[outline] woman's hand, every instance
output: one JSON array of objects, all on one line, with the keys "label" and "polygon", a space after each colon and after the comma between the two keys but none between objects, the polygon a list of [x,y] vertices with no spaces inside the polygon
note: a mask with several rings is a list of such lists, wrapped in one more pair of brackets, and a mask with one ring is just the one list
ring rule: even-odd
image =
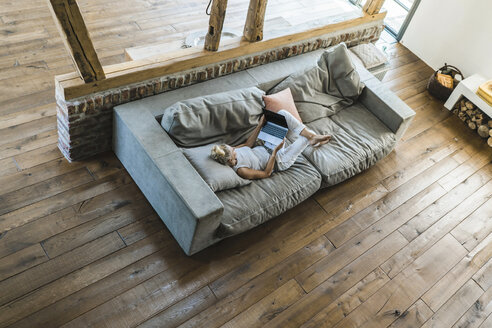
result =
[{"label": "woman's hand", "polygon": [[283,146],[285,141],[285,137],[280,144],[276,146],[273,152],[276,154]]},{"label": "woman's hand", "polygon": [[263,114],[261,118],[260,117],[259,126],[262,127],[266,124],[266,121],[267,123],[265,115]]}]

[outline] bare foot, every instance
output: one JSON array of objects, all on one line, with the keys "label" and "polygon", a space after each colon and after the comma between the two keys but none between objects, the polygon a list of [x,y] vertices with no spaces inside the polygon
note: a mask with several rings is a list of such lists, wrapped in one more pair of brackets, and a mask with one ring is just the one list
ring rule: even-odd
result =
[{"label": "bare foot", "polygon": [[331,136],[327,135],[314,135],[309,141],[312,147],[319,147],[324,144],[328,143],[331,139]]}]

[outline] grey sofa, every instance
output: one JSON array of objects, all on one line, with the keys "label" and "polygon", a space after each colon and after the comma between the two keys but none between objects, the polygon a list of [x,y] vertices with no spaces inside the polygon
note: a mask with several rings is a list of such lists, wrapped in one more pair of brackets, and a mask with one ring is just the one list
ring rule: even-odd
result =
[{"label": "grey sofa", "polygon": [[319,50],[191,86],[140,100],[116,107],[114,113],[114,151],[187,255],[191,255],[225,238],[250,229],[278,215],[308,198],[320,188],[336,184],[366,169],[389,153],[406,130],[415,113],[377,79],[362,67],[357,67],[360,79],[365,85],[356,103],[330,116],[315,120],[306,125],[314,131],[333,135],[333,139],[328,145],[316,150],[309,147],[289,170],[274,173],[271,178],[255,181],[244,187],[214,193],[204,181],[159,123],[165,109],[177,102],[187,99],[254,86],[266,91],[272,89],[291,74],[315,66],[324,50]]}]

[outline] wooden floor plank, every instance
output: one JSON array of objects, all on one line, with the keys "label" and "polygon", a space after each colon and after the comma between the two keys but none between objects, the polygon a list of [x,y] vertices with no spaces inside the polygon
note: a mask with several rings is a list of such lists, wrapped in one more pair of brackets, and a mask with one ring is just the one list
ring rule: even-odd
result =
[{"label": "wooden floor plank", "polygon": [[315,328],[332,327],[365,301],[385,284],[390,280],[381,269],[377,268],[354,286],[338,298],[325,308],[319,312],[312,318],[301,326],[301,328]]},{"label": "wooden floor plank", "polygon": [[[466,255],[466,251],[451,235],[447,235],[403,271],[399,274],[364,303],[351,313],[336,326],[337,328],[348,327],[355,327],[382,328],[390,325],[416,301],[436,282],[463,257]],[[438,262],[440,265],[433,265]]]},{"label": "wooden floor plank", "polygon": [[[417,215],[411,220],[400,227],[399,231],[406,237],[410,244],[397,253],[382,265],[381,267],[390,277],[394,277],[404,268],[429,248],[443,236],[448,233],[486,200],[486,195],[492,186],[492,181],[483,186],[481,181],[475,184],[472,178],[462,185],[458,186],[455,193],[448,193]],[[478,187],[482,187],[476,192],[469,197],[470,189],[473,191]],[[412,234],[405,234],[409,229]],[[417,236],[416,231],[421,232]],[[464,201],[461,197],[465,197]]]},{"label": "wooden floor plank", "polygon": [[48,145],[25,152],[18,155],[14,156],[15,161],[16,161],[21,169],[27,169],[53,160],[62,158],[63,156],[59,150],[57,143],[53,143]]},{"label": "wooden floor plank", "polygon": [[492,312],[492,289],[489,289],[484,292],[476,302],[474,302],[461,318],[453,325],[453,328],[465,327],[470,328],[478,328],[487,318]]},{"label": "wooden floor plank", "polygon": [[402,224],[411,218],[423,209],[435,201],[445,193],[443,189],[435,183],[402,205],[368,228],[345,243],[330,254],[300,274],[296,278],[304,289],[309,292],[332,275],[358,257],[394,231]]},{"label": "wooden floor plank", "polygon": [[184,299],[170,307],[138,326],[140,328],[158,328],[165,327],[174,328],[188,319],[203,311],[214,304],[217,300],[208,286],[206,286]]},{"label": "wooden floor plank", "polygon": [[444,328],[451,327],[465,312],[470,306],[472,306],[483,293],[483,290],[472,280],[468,280],[454,295],[447,300],[447,302],[421,327],[428,328]]},{"label": "wooden floor plank", "polygon": [[43,200],[92,181],[94,180],[86,168],[81,168],[76,171],[59,176],[54,177],[27,187],[0,195],[0,216],[15,210]]},{"label": "wooden floor plank", "polygon": [[97,238],[134,222],[150,213],[152,210],[146,202],[138,202],[136,203],[127,205],[108,214],[56,235],[42,242],[44,248],[49,257],[55,257]]},{"label": "wooden floor plank", "polygon": [[[56,129],[48,130],[48,131],[24,138],[20,139],[16,141],[5,144],[0,147],[0,159],[16,156],[32,151],[32,153],[20,157],[20,161],[24,161],[26,157],[32,158],[33,154],[37,154],[40,155],[40,151],[35,152],[39,147],[44,147],[56,144],[58,139],[58,134]],[[46,155],[42,155],[49,159],[49,156],[59,158],[55,156],[58,154],[50,154]],[[24,168],[35,166],[28,164]],[[43,160],[36,159],[41,162]]]},{"label": "wooden floor plank", "polygon": [[294,278],[296,274],[300,272],[304,266],[312,264],[319,259],[329,253],[330,244],[326,238],[323,236],[321,237],[292,255],[282,262],[256,277],[249,282],[220,300],[215,304],[183,323],[180,327],[196,327],[202,325],[206,327],[215,327],[223,324],[254,304],[261,299],[281,286],[287,281]]},{"label": "wooden floor plank", "polygon": [[420,299],[406,311],[389,326],[391,328],[407,328],[420,327],[433,315],[433,311]]},{"label": "wooden floor plank", "polygon": [[15,162],[12,158],[5,158],[7,159],[0,160],[0,177],[14,174],[14,173],[18,172],[18,169]]},{"label": "wooden floor plank", "polygon": [[[463,205],[458,205],[455,211],[455,214],[463,213],[459,220],[461,220],[470,214],[490,198],[490,192],[492,185],[488,176],[482,176],[482,172],[478,172],[476,175],[468,179],[464,182],[464,185],[472,185],[473,180],[478,179],[484,179],[481,181],[488,181],[470,196],[464,200]],[[407,223],[398,230],[410,241],[416,238],[425,231],[440,218],[438,214],[434,215],[434,211],[439,209],[433,205],[433,207],[424,212]],[[460,190],[464,191],[465,186],[460,186],[455,190]],[[446,219],[442,221],[445,223]]]},{"label": "wooden floor plank", "polygon": [[130,245],[156,232],[167,228],[157,214],[151,214],[142,219],[135,222],[127,225],[117,230],[119,234],[124,241],[126,245]]},{"label": "wooden floor plank", "polygon": [[435,312],[449,299],[456,293],[459,288],[463,285],[487,262],[492,258],[492,235],[491,235],[468,254],[439,281],[422,296],[422,300]]},{"label": "wooden floor plank", "polygon": [[[209,282],[218,278],[235,267],[251,262],[247,267],[256,268],[250,272],[237,271],[239,274],[235,275],[233,283],[235,284],[248,276],[248,280],[265,270],[265,264],[269,261],[277,261],[301,248],[306,240],[316,240],[320,236],[315,234],[310,226],[280,226],[276,223],[276,230],[271,233],[270,237],[279,245],[289,245],[288,249],[284,248],[282,253],[278,253],[278,247],[263,240],[252,248],[249,248],[245,254],[239,254],[234,258],[229,258],[226,265],[219,267],[211,265],[205,267],[199,266],[198,260],[186,259],[181,260],[189,265],[184,265],[175,273],[165,272],[158,275],[141,285],[125,293],[71,322],[69,326],[101,324],[110,320],[114,323],[121,325],[134,325],[143,322],[142,317],[149,314],[153,315],[194,292]],[[282,214],[282,224],[292,221],[298,216],[299,211],[311,211],[312,224],[323,218],[324,212],[318,212],[319,208],[313,207],[309,201],[302,204],[304,205]],[[137,316],[128,312],[128,316],[111,312],[122,305],[131,306],[138,303],[142,314]],[[180,281],[186,281],[186,276],[200,276],[199,280],[193,279],[187,281],[186,285],[181,285],[180,290],[175,290],[174,285]],[[268,224],[260,228],[268,229]],[[214,250],[209,248],[209,252]],[[301,229],[305,230],[304,234]],[[154,290],[158,286],[158,290]]]},{"label": "wooden floor plank", "polygon": [[333,244],[338,247],[370,225],[389,213],[412,197],[426,188],[453,169],[459,164],[453,159],[448,157],[426,170],[423,174],[411,179],[383,198],[351,218],[330,231],[326,235]]},{"label": "wooden floor plank", "polygon": [[407,244],[407,240],[396,231],[344,268],[328,279],[294,304],[289,311],[281,314],[264,326],[266,327],[299,327],[343,294],[375,269],[383,262],[393,254]]},{"label": "wooden floor plank", "polygon": [[[486,237],[492,232],[492,199],[489,199],[472,214],[453,229],[452,234],[462,245],[470,251]],[[488,196],[492,196],[492,192],[491,194]]]},{"label": "wooden floor plank", "polygon": [[86,265],[125,246],[121,239],[115,232],[95,240],[88,244],[80,247],[66,254],[34,267],[28,270],[0,282],[0,288],[4,291],[0,296],[0,304],[2,305],[15,299],[62,276]]},{"label": "wooden floor plank", "polygon": [[125,184],[130,183],[131,179],[126,172],[121,172],[100,180],[94,181],[72,189],[16,210],[10,212],[0,216],[0,231],[4,232],[8,231],[39,218],[46,216],[65,208],[92,198],[98,195],[117,188]]},{"label": "wooden floor plank", "polygon": [[251,328],[260,328],[273,319],[283,311],[288,310],[288,307],[302,297],[306,293],[293,278],[275,291],[259,301],[249,308],[220,327],[227,328],[234,328],[238,327]]},{"label": "wooden floor plank", "polygon": [[35,184],[79,169],[83,167],[83,164],[78,163],[70,164],[64,159],[58,159],[36,167],[18,172],[4,177],[0,177],[0,185],[2,185],[0,192],[1,195],[30,186]]},{"label": "wooden floor plank", "polygon": [[0,281],[15,275],[16,274],[26,270],[41,263],[45,262],[49,259],[45,252],[40,244],[35,244],[11,255],[0,259]]},{"label": "wooden floor plank", "polygon": [[[56,318],[51,317],[51,323],[44,322],[40,319],[47,309],[57,304],[56,302],[62,300],[70,295],[79,291],[83,291],[85,287],[96,283],[134,263],[156,252],[167,245],[169,241],[162,238],[164,234],[156,234],[131,246],[119,249],[110,256],[106,256],[99,259],[40,288],[18,300],[10,303],[0,308],[0,314],[3,318],[2,323],[11,324],[15,322],[15,326],[20,326],[30,323],[35,326],[49,326],[54,322],[63,318],[65,314],[60,313]],[[31,318],[27,321],[16,322],[26,316],[28,318],[32,313]],[[82,299],[78,298],[82,306]]]}]

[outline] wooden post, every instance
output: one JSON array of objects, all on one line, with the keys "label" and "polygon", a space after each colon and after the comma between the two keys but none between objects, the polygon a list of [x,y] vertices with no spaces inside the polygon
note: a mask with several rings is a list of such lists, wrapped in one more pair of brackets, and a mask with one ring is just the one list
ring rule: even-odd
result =
[{"label": "wooden post", "polygon": [[105,75],[103,69],[96,53],[92,42],[78,6],[75,0],[48,0],[49,6],[58,29],[66,47],[81,77],[86,83],[95,81],[105,79]]},{"label": "wooden post", "polygon": [[364,6],[363,7],[363,11],[370,15],[376,14],[379,13],[385,1],[386,0],[367,0]]},{"label": "wooden post", "polygon": [[213,0],[210,17],[208,33],[206,35],[204,47],[206,50],[213,51],[217,51],[219,47],[223,25],[225,17],[227,5],[227,0]]},{"label": "wooden post", "polygon": [[252,42],[257,41],[261,41],[263,38],[263,31],[267,0],[250,0],[246,21],[243,34],[245,39]]}]

